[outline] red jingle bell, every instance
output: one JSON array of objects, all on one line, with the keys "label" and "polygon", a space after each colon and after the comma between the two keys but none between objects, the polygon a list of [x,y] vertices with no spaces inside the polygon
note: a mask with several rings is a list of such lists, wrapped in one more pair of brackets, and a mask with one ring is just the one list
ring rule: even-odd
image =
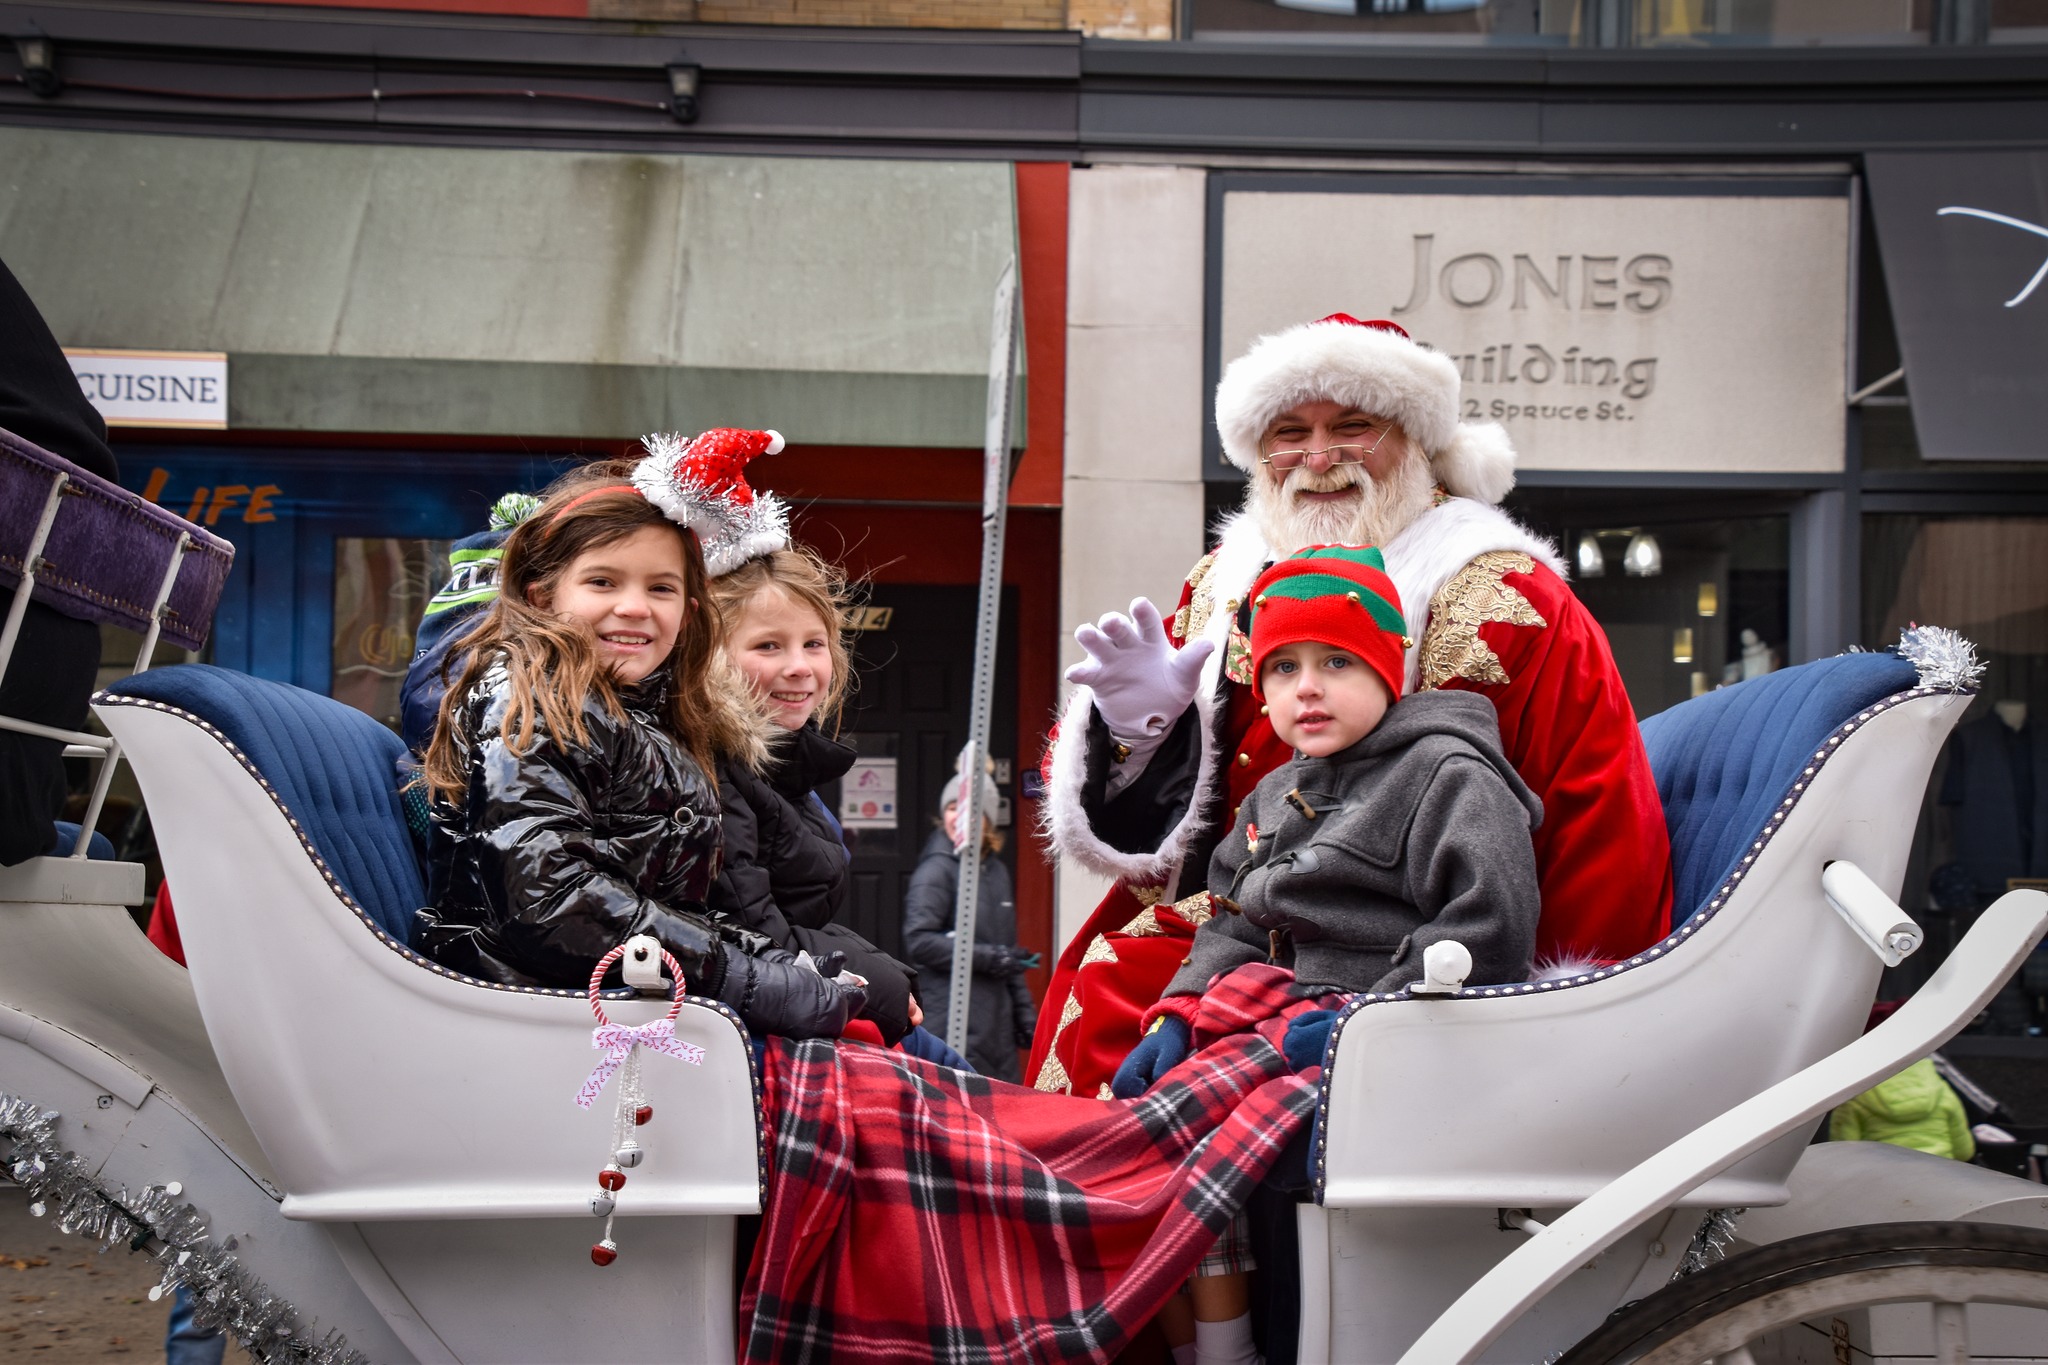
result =
[{"label": "red jingle bell", "polygon": [[626,1177],[623,1171],[611,1166],[607,1166],[598,1173],[598,1183],[604,1190],[616,1192],[626,1183]]},{"label": "red jingle bell", "polygon": [[618,1253],[615,1243],[608,1238],[593,1245],[591,1249],[591,1258],[594,1264],[600,1267],[609,1266],[616,1258]]},{"label": "red jingle bell", "polygon": [[651,1105],[644,1104],[637,1107],[634,1112],[633,1118],[636,1125],[645,1125],[650,1121],[653,1114],[653,1109]]}]

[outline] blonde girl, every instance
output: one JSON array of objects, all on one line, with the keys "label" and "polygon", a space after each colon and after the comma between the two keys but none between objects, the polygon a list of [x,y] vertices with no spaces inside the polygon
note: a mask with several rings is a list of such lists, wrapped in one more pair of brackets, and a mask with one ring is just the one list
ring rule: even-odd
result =
[{"label": "blonde girl", "polygon": [[845,583],[840,573],[805,548],[783,548],[753,558],[713,580],[710,593],[726,632],[726,655],[766,709],[777,733],[764,764],[730,754],[716,765],[724,817],[724,866],[706,902],[715,918],[820,958],[839,953],[848,969],[869,982],[864,1018],[874,1024],[885,1043],[895,1043],[921,1021],[913,971],[841,922],[850,896],[849,853],[841,829],[816,789],[845,775],[855,751],[833,738],[834,723],[852,676],[845,640]]}]

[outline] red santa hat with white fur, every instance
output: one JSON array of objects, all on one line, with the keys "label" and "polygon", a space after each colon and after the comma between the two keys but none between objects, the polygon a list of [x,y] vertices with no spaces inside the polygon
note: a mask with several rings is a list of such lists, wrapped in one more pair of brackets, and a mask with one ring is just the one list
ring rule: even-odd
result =
[{"label": "red santa hat with white fur", "polygon": [[670,519],[696,533],[709,576],[719,577],[753,558],[789,547],[787,506],[772,493],[756,493],[744,478],[744,466],[758,455],[779,453],[785,443],[777,432],[719,428],[687,439],[677,434],[657,433],[642,440],[647,453],[630,476],[635,487]]},{"label": "red santa hat with white fur", "polygon": [[1460,422],[1460,374],[1453,360],[1412,340],[1404,329],[1386,320],[1365,321],[1340,313],[1262,337],[1226,368],[1216,392],[1215,414],[1227,458],[1249,474],[1258,464],[1261,437],[1273,419],[1300,403],[1321,400],[1338,402],[1396,422],[1427,457],[1435,479],[1450,493],[1495,505],[1514,487],[1514,452],[1505,430],[1497,423]]}]

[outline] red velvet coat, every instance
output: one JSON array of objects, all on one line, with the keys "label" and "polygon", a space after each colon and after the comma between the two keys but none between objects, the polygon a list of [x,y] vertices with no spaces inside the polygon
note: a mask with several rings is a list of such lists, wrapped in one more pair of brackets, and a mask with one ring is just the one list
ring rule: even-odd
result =
[{"label": "red velvet coat", "polygon": [[[1419,646],[1409,668],[1409,688],[1458,687],[1485,693],[1498,709],[1504,753],[1544,804],[1545,819],[1534,836],[1543,906],[1537,941],[1538,962],[1623,958],[1647,946],[1668,930],[1671,890],[1668,834],[1637,724],[1603,632],[1552,567],[1553,553],[1499,513],[1476,504],[1461,508],[1403,554],[1410,532],[1388,546],[1388,560]],[[1106,1096],[1106,1082],[1139,1036],[1139,1022],[1187,955],[1187,941],[1207,913],[1201,882],[1210,846],[1230,826],[1236,806],[1264,775],[1291,757],[1251,693],[1236,620],[1222,649],[1218,703],[1207,715],[1217,762],[1203,830],[1186,843],[1178,877],[1124,875],[1061,955],[1048,990],[1028,1073],[1042,1089]],[[1205,581],[1226,568],[1234,525],[1220,548],[1191,573],[1172,624],[1176,644],[1203,633],[1202,593],[1242,590]],[[1048,754],[1048,787],[1072,783],[1078,741],[1064,735]],[[1255,570],[1240,546],[1231,580]],[[1087,724],[1086,715],[1070,711],[1063,725]],[[1239,613],[1235,598],[1212,608]]]}]

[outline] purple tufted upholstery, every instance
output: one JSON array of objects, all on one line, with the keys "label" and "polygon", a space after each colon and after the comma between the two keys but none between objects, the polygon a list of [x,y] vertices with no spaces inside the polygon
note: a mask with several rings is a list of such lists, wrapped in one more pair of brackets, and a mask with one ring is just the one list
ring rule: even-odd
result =
[{"label": "purple tufted upholstery", "polygon": [[0,428],[0,587],[15,587],[56,472],[67,474],[78,495],[64,497],[44,551],[45,566],[38,575],[33,598],[69,616],[143,632],[148,628],[151,608],[180,532],[191,535],[195,547],[185,557],[166,609],[162,639],[197,650],[205,641],[235,553],[229,542],[6,430]]}]

